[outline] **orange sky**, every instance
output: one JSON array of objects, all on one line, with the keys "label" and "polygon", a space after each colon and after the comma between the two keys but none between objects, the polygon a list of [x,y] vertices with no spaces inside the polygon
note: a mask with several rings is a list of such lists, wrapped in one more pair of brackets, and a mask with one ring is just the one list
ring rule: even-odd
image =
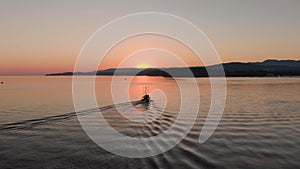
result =
[{"label": "orange sky", "polygon": [[[136,12],[155,11],[170,13],[187,19],[201,29],[212,41],[220,55],[222,62],[239,61],[262,61],[266,59],[291,59],[300,60],[300,21],[300,1],[285,1],[277,0],[255,1],[241,1],[237,0],[221,1],[202,0],[185,2],[181,1],[167,1],[162,2],[158,0],[149,1],[139,0],[141,1],[130,0],[125,2],[121,1],[92,1],[88,3],[84,1],[61,1],[57,0],[45,1],[29,0],[25,3],[17,0],[2,0],[0,4],[0,75],[41,75],[47,73],[72,71],[80,50],[88,38],[100,27],[116,18]],[[132,37],[114,47],[105,58],[100,68],[116,67],[122,59],[136,51],[146,48],[164,48],[179,56],[191,66],[201,65],[200,61],[185,46],[170,38],[145,35],[141,37]],[[151,49],[152,50],[141,51],[131,56],[125,66],[136,66],[143,63],[159,67],[168,67],[174,65],[170,54],[163,51]]]},{"label": "orange sky", "polygon": [[117,67],[122,61],[127,62],[122,65],[122,67],[136,67],[141,64],[147,64],[152,67],[173,67],[178,65],[174,58],[173,54],[182,59],[188,66],[192,66],[203,65],[199,59],[188,47],[184,45],[180,42],[171,38],[159,35],[148,34],[146,35],[141,35],[132,37],[125,40],[121,42],[111,49],[105,57],[100,65],[99,69],[105,69],[113,67]]}]

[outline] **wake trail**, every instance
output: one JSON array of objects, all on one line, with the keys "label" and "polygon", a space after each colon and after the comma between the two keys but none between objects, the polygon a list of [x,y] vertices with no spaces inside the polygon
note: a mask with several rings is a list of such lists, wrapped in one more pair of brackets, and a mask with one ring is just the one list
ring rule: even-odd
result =
[{"label": "wake trail", "polygon": [[[12,123],[0,124],[0,131],[4,130],[13,129],[21,129],[31,127],[35,125],[46,123],[51,121],[55,121],[64,120],[71,118],[75,116],[88,114],[89,113],[93,113],[107,110],[112,109],[116,107],[116,105],[109,105],[102,107],[89,109],[80,111],[76,113],[77,112],[72,112],[64,114],[58,115],[48,116],[40,118],[31,119],[17,122]],[[131,101],[133,102],[128,102],[116,104],[122,106],[126,105],[131,104],[134,106],[143,103],[140,101]]]}]

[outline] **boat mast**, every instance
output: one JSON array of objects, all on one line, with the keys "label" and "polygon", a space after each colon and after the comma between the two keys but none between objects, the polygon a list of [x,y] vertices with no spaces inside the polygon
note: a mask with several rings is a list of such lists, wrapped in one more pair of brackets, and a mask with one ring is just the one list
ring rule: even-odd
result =
[{"label": "boat mast", "polygon": [[144,87],[144,95],[148,95],[148,88],[145,84]]}]

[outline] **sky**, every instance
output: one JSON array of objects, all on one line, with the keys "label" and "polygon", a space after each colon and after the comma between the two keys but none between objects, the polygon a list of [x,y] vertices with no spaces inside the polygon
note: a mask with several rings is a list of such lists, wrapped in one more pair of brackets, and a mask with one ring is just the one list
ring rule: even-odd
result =
[{"label": "sky", "polygon": [[[172,14],[186,19],[201,29],[207,36],[213,44],[218,52],[222,62],[240,61],[244,62],[261,61],[268,59],[291,59],[300,60],[300,21],[300,0],[197,0],[193,1],[175,0],[154,0],[150,1],[142,0],[97,1],[87,0],[29,0],[25,1],[13,0],[0,0],[0,75],[41,75],[47,73],[73,71],[76,60],[83,46],[92,34],[102,26],[122,16],[139,12],[160,12]],[[164,67],[177,66],[172,61],[172,54],[164,50],[154,49],[157,47],[171,50],[189,65],[193,66],[202,64],[192,52],[182,44],[171,38],[166,37],[145,35],[138,37],[132,37],[118,44],[108,52],[99,68],[107,68],[119,66],[124,63],[123,67],[137,67],[144,65],[155,67]]]}]

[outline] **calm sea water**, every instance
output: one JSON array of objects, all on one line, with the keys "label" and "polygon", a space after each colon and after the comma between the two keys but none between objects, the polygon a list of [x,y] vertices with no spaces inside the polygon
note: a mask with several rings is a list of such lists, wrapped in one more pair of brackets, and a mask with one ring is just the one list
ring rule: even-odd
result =
[{"label": "calm sea water", "polygon": [[[300,168],[300,78],[227,78],[227,98],[225,110],[221,121],[217,129],[211,138],[203,144],[198,144],[198,138],[210,105],[210,84],[208,79],[197,79],[199,89],[201,97],[201,102],[198,117],[192,130],[179,144],[169,151],[154,157],[138,159],[132,159],[118,156],[106,151],[95,144],[83,131],[74,112],[72,97],[72,77],[53,77],[34,76],[30,77],[0,77],[0,81],[5,81],[0,86],[0,168],[45,168],[49,169],[56,168],[226,168],[230,169],[235,168],[262,168]],[[134,137],[149,137],[160,133],[173,124],[179,111],[180,105],[180,91],[174,79],[158,77],[138,77],[133,80],[129,90],[131,100],[138,100],[143,94],[143,85],[147,84],[151,90],[159,89],[165,93],[167,101],[162,117],[154,122],[143,124],[132,123],[120,116],[114,106],[110,93],[110,77],[97,77],[95,88],[99,106],[108,108],[101,112],[114,128],[124,134]],[[141,105],[136,105],[136,109],[150,113],[158,109],[160,100],[155,100],[146,108]],[[126,77],[120,77],[118,85],[122,85]],[[162,144],[169,141],[162,139]],[[180,126],[177,126],[178,132],[180,132]],[[186,79],[177,79],[183,81]]]}]

